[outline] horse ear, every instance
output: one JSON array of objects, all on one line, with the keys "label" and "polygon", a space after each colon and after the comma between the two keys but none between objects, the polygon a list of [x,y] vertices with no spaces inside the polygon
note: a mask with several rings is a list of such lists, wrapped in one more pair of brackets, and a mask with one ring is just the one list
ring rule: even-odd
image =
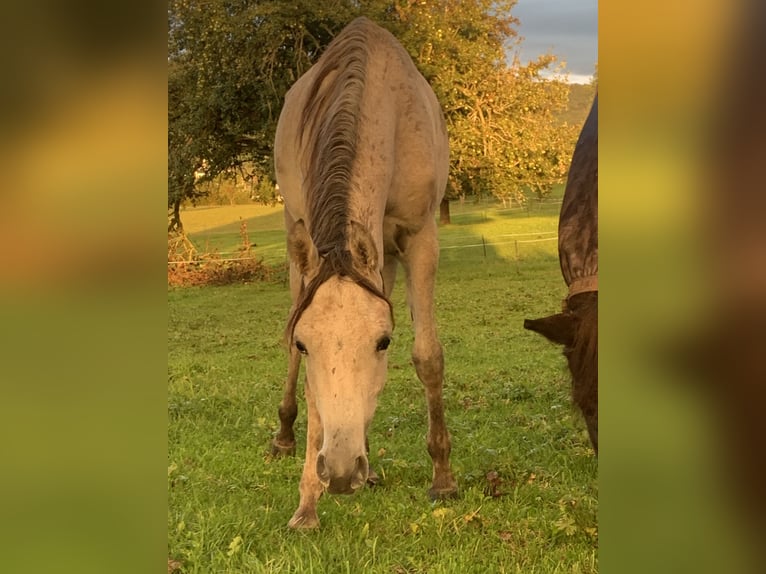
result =
[{"label": "horse ear", "polygon": [[316,248],[307,230],[303,220],[299,220],[293,224],[288,234],[287,243],[288,254],[291,260],[298,268],[302,275],[306,276],[315,271],[319,264],[319,256]]},{"label": "horse ear", "polygon": [[544,336],[553,343],[561,344],[567,346],[571,346],[574,341],[575,327],[574,323],[575,319],[570,315],[560,313],[538,319],[524,319],[524,328],[538,333]]},{"label": "horse ear", "polygon": [[357,222],[351,220],[349,229],[348,240],[349,250],[354,261],[359,262],[366,271],[376,272],[378,269],[378,253],[377,248],[370,233],[364,226]]}]

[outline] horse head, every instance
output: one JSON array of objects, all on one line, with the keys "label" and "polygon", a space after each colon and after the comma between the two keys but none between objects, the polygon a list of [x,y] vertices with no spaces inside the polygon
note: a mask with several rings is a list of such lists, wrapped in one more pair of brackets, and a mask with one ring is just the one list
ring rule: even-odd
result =
[{"label": "horse head", "polygon": [[357,223],[349,226],[346,248],[323,254],[315,246],[303,222],[298,221],[290,232],[288,239],[288,249],[291,260],[298,268],[304,280],[303,288],[288,325],[288,339],[305,358],[307,399],[315,402],[321,424],[321,444],[316,464],[316,472],[327,493],[348,494],[362,487],[368,478],[369,471],[366,443],[366,434],[376,408],[378,395],[385,384],[387,368],[387,350],[391,340],[393,323],[390,304],[383,294],[376,248],[367,230]]}]

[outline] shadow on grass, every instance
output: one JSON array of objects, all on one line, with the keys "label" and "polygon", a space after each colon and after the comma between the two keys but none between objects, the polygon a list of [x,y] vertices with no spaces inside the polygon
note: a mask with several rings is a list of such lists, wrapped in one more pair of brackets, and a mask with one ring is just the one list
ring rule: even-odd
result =
[{"label": "shadow on grass", "polygon": [[280,210],[275,212],[256,216],[247,217],[201,231],[189,233],[189,238],[197,249],[202,252],[214,252],[236,256],[243,244],[241,225],[245,222],[247,237],[252,249],[252,254],[263,259],[264,263],[271,265],[282,264],[285,260],[285,238],[283,212]]}]

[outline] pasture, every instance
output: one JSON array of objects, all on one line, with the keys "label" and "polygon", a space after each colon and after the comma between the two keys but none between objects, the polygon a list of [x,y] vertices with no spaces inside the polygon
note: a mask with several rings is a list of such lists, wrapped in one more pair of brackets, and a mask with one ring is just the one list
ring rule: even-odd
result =
[{"label": "pasture", "polygon": [[[286,372],[286,354],[281,339],[290,303],[284,272],[270,283],[169,289],[168,376],[168,565],[178,572],[372,572],[376,573],[597,572],[597,465],[583,423],[571,403],[569,381],[560,349],[522,328],[524,318],[544,316],[557,310],[566,291],[559,271],[555,239],[558,203],[523,210],[468,203],[452,205],[452,225],[440,227],[442,251],[436,291],[438,327],[446,362],[444,394],[447,422],[453,440],[452,465],[461,492],[457,499],[433,503],[426,496],[432,466],[425,446],[426,418],[424,393],[410,361],[412,334],[400,272],[394,292],[396,327],[389,357],[389,376],[369,433],[371,467],[381,476],[381,483],[349,497],[325,496],[319,501],[320,530],[311,532],[290,531],[286,525],[296,507],[305,443],[305,407],[299,400],[297,457],[276,459],[267,453],[278,424],[277,409]],[[236,206],[188,209],[181,214],[188,233],[199,249],[236,252],[243,218],[256,255],[274,266],[284,262],[284,236],[280,207]]]}]

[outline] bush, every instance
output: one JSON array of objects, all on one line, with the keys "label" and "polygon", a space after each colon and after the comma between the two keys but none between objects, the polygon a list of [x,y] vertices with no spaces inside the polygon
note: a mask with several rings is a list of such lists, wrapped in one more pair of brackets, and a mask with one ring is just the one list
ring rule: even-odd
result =
[{"label": "bush", "polygon": [[208,285],[225,285],[234,283],[272,280],[277,271],[252,255],[252,247],[247,234],[246,224],[243,220],[240,230],[242,241],[239,258],[222,258],[216,253],[199,253],[184,233],[168,233],[168,286],[181,287]]}]

